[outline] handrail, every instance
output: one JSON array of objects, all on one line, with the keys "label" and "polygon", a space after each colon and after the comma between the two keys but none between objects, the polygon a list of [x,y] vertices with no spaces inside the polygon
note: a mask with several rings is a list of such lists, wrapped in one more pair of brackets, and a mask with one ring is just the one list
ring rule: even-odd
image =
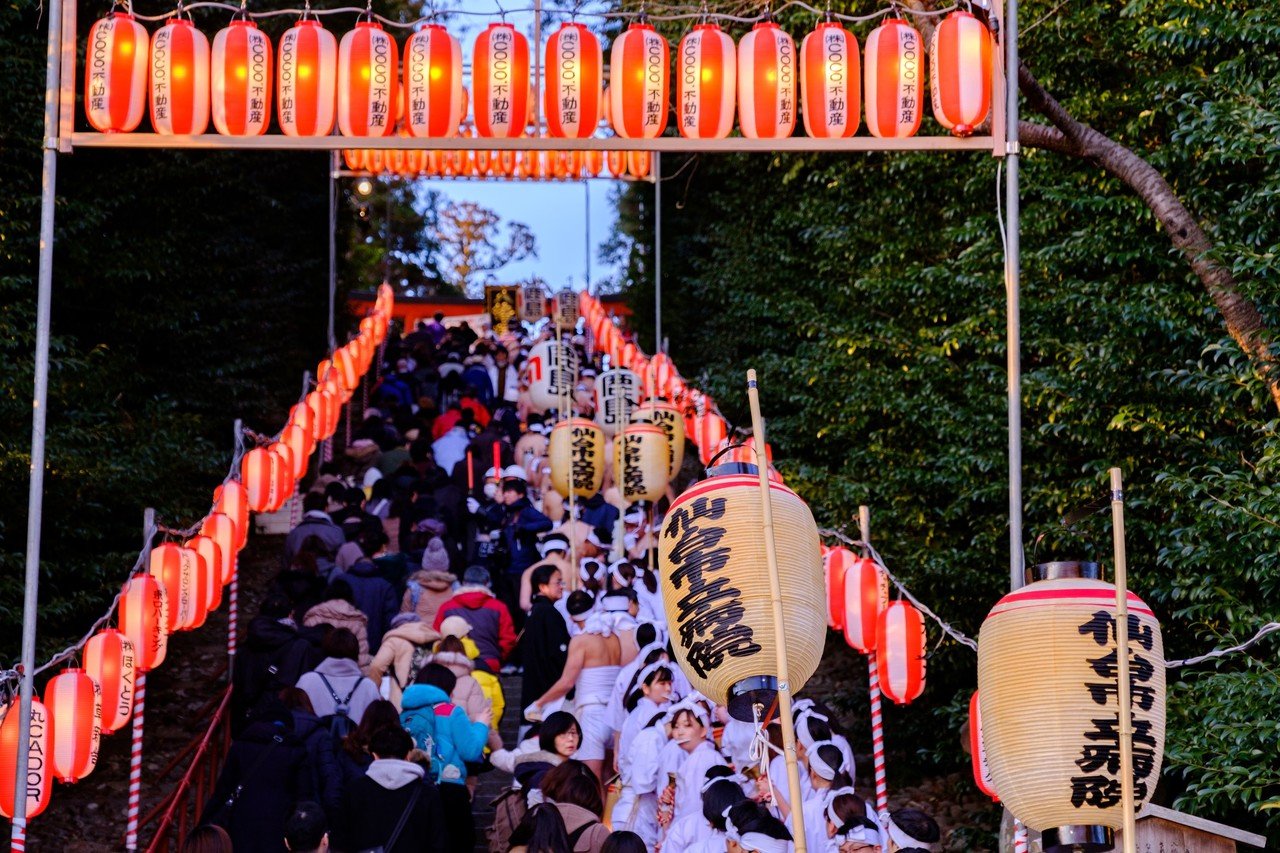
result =
[{"label": "handrail", "polygon": [[178,785],[163,798],[140,822],[140,826],[145,826],[160,816],[155,832],[146,849],[147,853],[166,853],[170,848],[170,836],[176,828],[178,845],[193,825],[191,795],[194,789],[195,799],[194,807],[198,812],[215,783],[230,742],[229,713],[232,687],[226,686],[208,727],[198,741],[193,741],[194,754],[190,746],[182,752],[191,756],[189,765]]}]

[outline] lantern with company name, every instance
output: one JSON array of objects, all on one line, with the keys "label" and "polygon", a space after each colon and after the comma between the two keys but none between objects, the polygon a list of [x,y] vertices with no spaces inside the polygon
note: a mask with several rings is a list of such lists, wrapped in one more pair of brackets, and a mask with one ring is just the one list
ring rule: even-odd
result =
[{"label": "lantern with company name", "polygon": [[277,74],[277,107],[279,123],[283,134],[290,136],[328,136],[335,122],[338,48],[336,37],[313,18],[303,17],[280,38]]},{"label": "lantern with company name", "polygon": [[867,654],[874,653],[876,643],[879,617],[888,604],[889,588],[887,575],[873,559],[859,558],[846,568],[843,579],[842,628],[846,642],[850,647]]},{"label": "lantern with company name", "polygon": [[809,136],[819,138],[841,138],[853,136],[859,127],[861,107],[860,90],[861,85],[859,49],[856,38],[838,22],[826,21],[818,24],[814,31],[805,36],[801,46],[801,87],[804,128]]},{"label": "lantern with company name", "polygon": [[585,138],[592,135],[601,121],[602,51],[598,38],[584,25],[571,20],[550,35],[545,48],[544,112],[549,136],[560,138]]},{"label": "lantern with company name", "polygon": [[970,700],[968,721],[970,754],[973,774],[976,786],[996,803],[999,799],[986,755],[985,742],[982,731],[982,722],[979,699],[979,693],[975,691]]},{"label": "lantern with company name", "polygon": [[228,516],[234,524],[235,540],[235,548],[237,552],[247,543],[249,511],[247,489],[237,480],[228,480],[214,490],[214,511]]},{"label": "lantern with company name", "polygon": [[411,36],[404,48],[404,87],[407,111],[407,127],[413,136],[438,138],[455,137],[466,112],[466,100],[463,88],[463,64],[460,44],[442,25],[428,24]]},{"label": "lantern with company name", "polygon": [[797,108],[797,61],[795,45],[791,37],[774,22],[766,20],[758,23],[740,41],[737,54],[739,125],[743,136],[749,138],[784,138],[790,136],[794,128]]},{"label": "lantern with company name", "polygon": [[118,622],[120,630],[134,646],[136,671],[140,673],[148,672],[163,662],[167,650],[168,630],[168,604],[164,588],[151,574],[143,574],[130,579],[124,586],[120,597]]},{"label": "lantern with company name", "polygon": [[50,756],[50,771],[60,782],[71,783],[86,777],[96,766],[101,733],[101,693],[98,684],[80,668],[68,668],[52,678],[46,686],[44,696],[49,719],[51,748]]},{"label": "lantern with company name", "polygon": [[605,438],[603,432],[595,422],[582,418],[573,418],[559,423],[552,429],[548,444],[548,456],[551,472],[551,486],[563,497],[567,498],[571,491],[580,498],[589,498],[599,492],[602,485],[605,465]]},{"label": "lantern with company name", "polygon": [[546,292],[540,284],[530,282],[522,287],[520,293],[520,301],[521,319],[525,322],[533,324],[538,322],[547,316],[547,305]]},{"label": "lantern with company name", "polygon": [[[37,695],[33,695],[29,719],[29,727],[27,773],[25,777],[26,789],[26,818],[32,818],[44,812],[50,798],[53,774],[49,763],[51,739],[48,711]],[[3,719],[0,723],[0,815],[10,819],[14,814],[16,777],[19,766],[18,749],[20,734],[19,701],[15,698],[4,710]]]},{"label": "lantern with company name", "polygon": [[210,51],[208,39],[187,18],[173,17],[152,35],[150,50],[151,67],[149,101],[151,124],[156,133],[163,135],[194,135],[206,133],[210,109],[209,89]]},{"label": "lantern with company name", "polygon": [[379,137],[393,135],[397,119],[398,56],[396,42],[375,20],[360,20],[354,29],[344,35],[339,46],[337,86],[338,100],[338,124],[342,135],[358,137]]},{"label": "lantern with company name", "polygon": [[[827,620],[829,627],[840,631],[844,626],[845,592],[845,576],[847,571],[856,561],[856,555],[845,547],[837,547],[829,550],[823,558],[823,562],[827,600]],[[874,634],[874,622],[871,630]]]},{"label": "lantern with company name", "polygon": [[624,423],[628,422],[633,412],[638,408],[641,397],[639,376],[626,368],[614,368],[603,372],[596,378],[595,389],[596,400],[595,411],[595,420],[607,437],[612,438]]},{"label": "lantern with company name", "polygon": [[683,138],[726,138],[733,129],[737,89],[737,66],[736,49],[732,38],[715,24],[698,24],[679,42],[677,64],[677,127]]},{"label": "lantern with company name", "polygon": [[86,67],[84,100],[87,118],[94,129],[103,132],[126,132],[134,130],[140,123],[146,107],[146,82],[148,70],[148,39],[145,29],[127,12],[114,12],[96,21],[91,27],[86,50]]},{"label": "lantern with company name", "polygon": [[563,330],[569,331],[575,328],[579,318],[578,305],[578,293],[568,289],[563,289],[554,293],[552,311],[552,319],[554,324]]},{"label": "lantern with company name", "polygon": [[907,601],[894,601],[887,604],[877,620],[875,651],[882,693],[896,704],[907,704],[920,696],[925,686],[927,639],[922,613]]},{"label": "lantern with company name", "polygon": [[990,33],[980,20],[968,12],[957,10],[946,16],[934,31],[930,53],[930,80],[933,110],[936,119],[955,136],[969,136],[986,120],[990,107],[992,79],[992,41]]},{"label": "lantern with company name", "polygon": [[541,413],[553,408],[559,410],[565,408],[564,402],[572,393],[579,369],[577,353],[570,345],[554,341],[544,341],[533,348],[525,364],[528,378],[530,404],[535,411]]},{"label": "lantern with company name", "polygon": [[[1121,828],[1120,733],[1117,678],[1116,591],[1112,584],[1088,578],[1064,578],[1034,582],[1000,599],[982,624],[978,653],[978,689],[987,759],[996,791],[1012,813],[1031,829],[1057,836],[1060,828],[1071,827],[1075,836],[1088,827]],[[1140,809],[1152,795],[1160,776],[1165,732],[1165,670],[1161,630],[1153,612],[1138,596],[1128,593],[1128,620],[1135,808]]]},{"label": "lantern with company name", "polygon": [[921,37],[918,31],[904,20],[895,18],[887,20],[869,34],[865,47],[864,92],[865,109],[868,129],[873,136],[884,138],[913,137],[919,129],[922,112],[924,62]]},{"label": "lantern with company name", "polygon": [[[777,649],[764,540],[762,499],[757,475],[727,475],[711,477],[691,487],[673,502],[664,520],[659,543],[662,594],[677,660],[695,688],[718,704],[727,704],[734,718],[750,720],[755,702],[769,706],[777,689]],[[792,490],[772,483],[769,487],[783,608],[791,690],[800,691],[820,663],[825,637],[822,571],[817,529],[808,507]]]},{"label": "lantern with company name", "polygon": [[256,136],[266,133],[270,118],[272,90],[272,51],[270,39],[249,19],[236,19],[216,34],[212,43],[210,75],[212,120],[218,133],[231,136]]},{"label": "lantern with company name", "polygon": [[216,573],[222,586],[229,583],[235,570],[237,549],[235,522],[231,517],[221,512],[215,511],[205,517],[200,529],[200,535],[211,539],[218,547],[217,555],[219,558]]},{"label": "lantern with company name", "polygon": [[248,508],[255,512],[267,512],[274,505],[276,498],[274,491],[278,484],[278,474],[274,468],[279,465],[279,457],[271,452],[265,447],[258,447],[245,453],[241,460],[241,480],[245,486]]},{"label": "lantern with company name", "polygon": [[101,726],[103,734],[110,734],[122,728],[132,716],[136,659],[133,645],[123,633],[110,627],[100,631],[87,641],[84,650],[84,670],[99,685],[101,692]]},{"label": "lantern with company name", "polygon": [[624,427],[614,439],[614,478],[624,499],[630,502],[641,501],[654,502],[666,494],[669,459],[667,434],[663,428],[655,424],[644,422],[632,422]]},{"label": "lantern with company name", "polygon": [[609,90],[611,123],[618,136],[625,138],[657,138],[667,126],[669,93],[668,70],[670,64],[668,43],[646,22],[635,22],[616,38],[611,49],[611,85]]},{"label": "lantern with company name", "polygon": [[151,550],[149,572],[164,588],[169,605],[167,631],[171,633],[193,627],[202,616],[199,612],[199,604],[204,592],[199,589],[198,567],[195,553],[176,544],[167,542],[157,546]]},{"label": "lantern with company name", "polygon": [[660,401],[649,401],[636,410],[631,417],[632,422],[651,423],[660,427],[666,436],[668,445],[668,462],[667,481],[674,480],[683,465],[685,437],[684,422],[679,408],[673,404]]},{"label": "lantern with company name", "polygon": [[475,129],[479,137],[514,138],[523,134],[530,112],[529,65],[529,45],[524,35],[508,23],[493,23],[476,38],[472,60]]}]

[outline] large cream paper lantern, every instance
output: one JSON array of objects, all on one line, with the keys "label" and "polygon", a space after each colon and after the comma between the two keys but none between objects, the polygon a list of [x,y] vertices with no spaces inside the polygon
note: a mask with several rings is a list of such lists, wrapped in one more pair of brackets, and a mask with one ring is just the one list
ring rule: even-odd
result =
[{"label": "large cream paper lantern", "polygon": [[570,330],[575,327],[579,318],[578,303],[578,294],[572,290],[563,289],[553,294],[552,319],[554,324],[565,330]]},{"label": "large cream paper lantern", "polygon": [[679,407],[673,404],[660,401],[649,401],[636,410],[631,417],[632,422],[649,422],[661,427],[666,435],[668,444],[668,463],[667,480],[674,480],[683,465],[685,445],[685,434],[683,417]]},{"label": "large cream paper lantern", "polygon": [[[978,690],[984,742],[995,790],[1013,814],[1027,826],[1046,835],[1046,849],[1060,839],[1085,839],[1085,844],[1106,844],[1104,828],[1122,827],[1116,630],[1116,590],[1112,584],[1083,576],[1033,582],[1001,599],[987,616],[980,633],[978,655]],[[1151,796],[1159,778],[1165,735],[1165,671],[1161,630],[1153,612],[1136,594],[1128,593],[1129,650],[1135,808],[1140,809]],[[1048,564],[1087,567],[1091,564]]]},{"label": "large cream paper lantern", "polygon": [[559,423],[552,429],[548,444],[548,455],[551,473],[551,486],[563,497],[568,498],[571,491],[579,497],[590,498],[602,488],[605,463],[605,438],[602,430],[595,422],[582,418],[573,418]]},{"label": "large cream paper lantern", "polygon": [[629,421],[631,414],[638,409],[642,398],[641,389],[641,380],[638,374],[626,368],[615,368],[603,372],[597,378],[595,385],[596,404],[595,409],[595,418],[607,437],[612,438],[622,426]]},{"label": "large cream paper lantern", "polygon": [[529,398],[534,411],[541,413],[553,408],[559,410],[563,408],[563,400],[571,395],[578,373],[578,358],[576,350],[564,343],[553,341],[544,341],[533,348],[525,364],[529,386]]},{"label": "large cream paper lantern", "polygon": [[540,284],[531,283],[523,286],[520,292],[520,303],[521,319],[525,322],[533,324],[538,322],[547,316],[547,303],[546,292]]},{"label": "large cream paper lantern", "polygon": [[[766,710],[777,688],[777,645],[764,540],[762,499],[757,475],[727,475],[711,477],[692,486],[674,501],[665,518],[659,541],[661,589],[676,659],[694,688],[718,704],[727,704],[734,718],[750,721],[754,704],[763,702]],[[821,661],[826,631],[823,574],[817,528],[808,506],[790,489],[772,482],[769,488],[786,636],[791,691],[800,691]]]},{"label": "large cream paper lantern", "polygon": [[667,432],[658,424],[642,423],[627,424],[616,437],[614,443],[614,478],[625,500],[630,502],[641,501],[654,502],[666,493],[669,459]]}]

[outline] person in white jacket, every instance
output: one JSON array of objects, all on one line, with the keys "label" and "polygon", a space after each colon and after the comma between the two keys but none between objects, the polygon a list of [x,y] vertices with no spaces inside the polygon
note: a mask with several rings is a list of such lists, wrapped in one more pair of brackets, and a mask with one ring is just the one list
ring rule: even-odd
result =
[{"label": "person in white jacket", "polygon": [[642,721],[628,751],[620,756],[620,771],[621,791],[620,796],[611,814],[611,824],[614,830],[628,830],[640,835],[648,849],[654,849],[659,837],[658,816],[658,802],[659,792],[666,779],[660,775],[660,758],[669,738],[669,723],[666,711],[657,711],[650,719]]},{"label": "person in white jacket", "polygon": [[701,819],[702,805],[702,786],[709,768],[727,764],[709,737],[710,725],[709,712],[700,695],[695,694],[674,705],[668,712],[672,727],[671,739],[664,749],[661,758],[661,772],[666,780],[674,773],[675,785],[666,784],[659,801],[673,806],[670,826],[689,814]]}]

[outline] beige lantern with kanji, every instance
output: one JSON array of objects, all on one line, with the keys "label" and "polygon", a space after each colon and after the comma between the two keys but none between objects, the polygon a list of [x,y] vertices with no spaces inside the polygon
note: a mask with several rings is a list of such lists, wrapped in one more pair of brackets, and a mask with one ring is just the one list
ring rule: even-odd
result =
[{"label": "beige lantern with kanji", "polygon": [[548,445],[548,456],[550,464],[550,482],[553,489],[563,497],[568,498],[571,490],[577,497],[590,498],[602,488],[605,465],[605,439],[603,431],[595,422],[584,418],[573,418],[559,423],[552,429]]}]

